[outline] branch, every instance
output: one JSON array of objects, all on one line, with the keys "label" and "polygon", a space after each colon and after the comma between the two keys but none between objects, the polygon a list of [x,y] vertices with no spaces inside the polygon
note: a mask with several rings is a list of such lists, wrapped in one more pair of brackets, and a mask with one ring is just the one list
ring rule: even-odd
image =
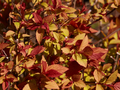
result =
[{"label": "branch", "polygon": [[[102,17],[100,17],[100,18],[94,21],[90,24],[86,25],[89,26],[90,26],[98,21],[102,19]],[[114,9],[107,13],[106,16],[110,14],[111,13],[116,10],[115,7]]]}]

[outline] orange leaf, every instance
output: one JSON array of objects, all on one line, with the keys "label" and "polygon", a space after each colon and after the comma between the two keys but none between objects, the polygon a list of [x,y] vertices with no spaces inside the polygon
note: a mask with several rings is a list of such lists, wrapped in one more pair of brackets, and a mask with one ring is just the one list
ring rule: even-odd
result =
[{"label": "orange leaf", "polygon": [[[50,89],[59,89],[59,88],[55,81],[51,80],[52,81],[47,81],[45,87],[45,88]],[[26,88],[26,90],[27,90],[27,89]],[[34,90],[34,89],[33,88],[33,90]]]},{"label": "orange leaf", "polygon": [[70,49],[68,47],[64,47],[61,49],[63,53],[68,54],[70,53]]},{"label": "orange leaf", "polygon": [[8,46],[10,45],[6,43],[1,43],[0,46],[0,50],[1,50],[7,47]]},{"label": "orange leaf", "polygon": [[44,22],[49,23],[55,18],[55,15],[53,14],[51,15],[49,15],[43,18]]},{"label": "orange leaf", "polygon": [[82,88],[82,87],[86,87],[85,83],[81,80],[78,81],[73,83],[76,85],[76,86]]},{"label": "orange leaf", "polygon": [[39,44],[39,46],[43,38],[44,33],[44,29],[40,29],[40,27],[36,32],[36,37],[37,41]]},{"label": "orange leaf", "polygon": [[78,51],[82,51],[88,44],[88,36],[84,36],[86,37],[83,39]]},{"label": "orange leaf", "polygon": [[106,84],[112,84],[117,78],[118,70],[117,70],[111,74],[108,79],[107,78]]},{"label": "orange leaf", "polygon": [[96,68],[93,73],[95,80],[98,82],[101,80],[103,75],[102,76],[101,72],[99,72]]}]

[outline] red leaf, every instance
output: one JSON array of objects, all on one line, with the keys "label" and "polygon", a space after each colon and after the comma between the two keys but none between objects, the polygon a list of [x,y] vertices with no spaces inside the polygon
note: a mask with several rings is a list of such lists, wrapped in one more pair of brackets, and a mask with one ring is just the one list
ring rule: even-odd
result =
[{"label": "red leaf", "polygon": [[41,46],[36,46],[32,51],[30,55],[33,56],[43,52],[45,49],[45,47]]},{"label": "red leaf", "polygon": [[114,84],[114,89],[116,90],[120,90],[120,82],[118,82]]},{"label": "red leaf", "polygon": [[6,43],[1,43],[0,46],[0,50],[1,50],[7,47],[8,46],[10,45]]},{"label": "red leaf", "polygon": [[38,14],[34,12],[33,14],[35,22],[36,23],[42,24],[40,23],[42,23],[42,19],[39,14]]},{"label": "red leaf", "polygon": [[83,54],[84,52],[84,54],[89,56],[93,54],[93,52],[92,48],[91,48],[88,46],[84,48],[82,52]]},{"label": "red leaf", "polygon": [[76,61],[70,61],[69,64],[69,68],[68,66],[69,69],[66,73],[67,76],[71,76],[75,74],[78,74],[80,70],[81,71],[83,68],[83,67],[79,65]]},{"label": "red leaf", "polygon": [[93,53],[93,55],[89,56],[89,58],[95,60],[95,59],[99,59],[105,54],[103,53]]},{"label": "red leaf", "polygon": [[46,68],[47,70],[48,65],[46,61],[44,56],[42,56],[41,65],[41,72],[44,72],[45,73]]},{"label": "red leaf", "polygon": [[69,69],[61,65],[57,64],[53,64],[53,65],[48,66],[46,72],[47,76],[52,77],[57,77],[61,75]]}]

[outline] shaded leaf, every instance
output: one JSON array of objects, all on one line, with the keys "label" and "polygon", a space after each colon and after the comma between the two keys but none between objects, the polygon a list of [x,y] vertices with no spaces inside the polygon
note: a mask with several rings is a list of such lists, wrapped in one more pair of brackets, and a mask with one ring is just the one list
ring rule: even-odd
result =
[{"label": "shaded leaf", "polygon": [[37,85],[31,82],[29,83],[28,83],[24,86],[22,90],[38,90]]},{"label": "shaded leaf", "polygon": [[52,23],[50,22],[56,17],[54,16],[56,15],[53,14],[49,15],[43,18],[44,22],[48,23]]},{"label": "shaded leaf", "polygon": [[8,46],[10,45],[6,43],[1,43],[0,46],[0,50],[1,50],[7,47]]},{"label": "shaded leaf", "polygon": [[17,82],[19,80],[12,74],[8,74],[7,77],[7,79],[12,79],[11,83],[12,82]]},{"label": "shaded leaf", "polygon": [[84,48],[82,52],[83,54],[84,52],[84,54],[89,56],[93,54],[93,52],[92,48],[91,48],[88,46]]},{"label": "shaded leaf", "polygon": [[117,70],[111,74],[105,83],[108,84],[112,84],[117,78],[118,70]]}]

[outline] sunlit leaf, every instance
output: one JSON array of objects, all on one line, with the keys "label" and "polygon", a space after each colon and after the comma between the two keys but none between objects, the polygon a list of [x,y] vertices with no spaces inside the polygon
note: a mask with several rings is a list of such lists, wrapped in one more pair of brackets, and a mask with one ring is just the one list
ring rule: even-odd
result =
[{"label": "sunlit leaf", "polygon": [[11,30],[10,30],[6,32],[6,38],[8,36],[12,36],[15,32]]},{"label": "sunlit leaf", "polygon": [[78,87],[82,87],[80,88],[86,87],[85,83],[81,80],[78,81],[73,83]]},{"label": "sunlit leaf", "polygon": [[53,35],[57,42],[59,42],[60,38],[60,34],[55,32],[53,32]]},{"label": "sunlit leaf", "polygon": [[96,81],[98,82],[102,79],[103,75],[102,76],[101,72],[96,69],[95,69],[93,74]]},{"label": "sunlit leaf", "polygon": [[41,63],[41,72],[45,72],[48,66],[48,65],[44,56],[42,56]]},{"label": "sunlit leaf", "polygon": [[101,86],[103,85],[98,84],[96,86],[96,90],[103,90],[105,89]]},{"label": "sunlit leaf", "polygon": [[54,24],[50,24],[49,27],[50,30],[53,31],[58,29],[58,27]]},{"label": "sunlit leaf", "polygon": [[114,85],[114,89],[116,90],[120,90],[120,82],[116,82]]},{"label": "sunlit leaf", "polygon": [[59,88],[55,81],[51,80],[52,81],[47,81],[45,87],[45,88],[50,89],[59,89]]},{"label": "sunlit leaf", "polygon": [[20,26],[20,22],[14,22],[14,24],[17,30],[18,30],[18,29]]},{"label": "sunlit leaf", "polygon": [[37,85],[35,83],[29,82],[31,83],[28,83],[24,86],[22,90],[38,90]]},{"label": "sunlit leaf", "polygon": [[44,34],[44,30],[42,29],[37,29],[36,34],[36,38],[38,43],[40,44],[43,38]]},{"label": "sunlit leaf", "polygon": [[103,69],[104,71],[108,69],[111,65],[109,62],[108,64],[104,64],[103,67]]},{"label": "sunlit leaf", "polygon": [[62,52],[66,54],[70,53],[70,49],[68,47],[64,47],[60,49],[62,50]]},{"label": "sunlit leaf", "polygon": [[1,57],[0,60],[1,63],[5,58],[6,57]]},{"label": "sunlit leaf", "polygon": [[120,40],[116,39],[112,39],[109,43],[110,44],[120,44]]},{"label": "sunlit leaf", "polygon": [[79,48],[79,51],[82,51],[88,44],[88,36],[84,36],[86,37],[83,39],[81,44]]},{"label": "sunlit leaf", "polygon": [[112,84],[117,78],[118,70],[117,70],[111,74],[108,79],[107,78],[106,84]]}]

